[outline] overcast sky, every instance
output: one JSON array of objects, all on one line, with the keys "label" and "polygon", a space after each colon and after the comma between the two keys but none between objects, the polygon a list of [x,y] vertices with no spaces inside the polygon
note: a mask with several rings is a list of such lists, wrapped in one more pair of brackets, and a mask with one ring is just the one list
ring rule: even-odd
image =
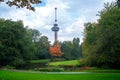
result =
[{"label": "overcast sky", "polygon": [[54,34],[51,30],[51,27],[53,27],[54,21],[54,8],[56,7],[58,8],[57,13],[58,23],[60,30],[58,33],[58,37],[59,41],[70,41],[75,37],[79,37],[81,39],[81,43],[82,42],[84,26],[84,23],[89,22],[96,22],[99,17],[95,15],[99,13],[97,12],[101,10],[104,8],[104,3],[109,2],[116,1],[114,0],[42,0],[42,3],[40,4],[34,5],[36,10],[35,12],[24,9],[16,9],[16,7],[9,7],[3,3],[0,3],[0,18],[11,19],[15,21],[18,20],[23,20],[25,26],[30,26],[28,27],[33,28],[39,30],[40,32],[41,33],[49,38],[49,41],[54,41]]}]

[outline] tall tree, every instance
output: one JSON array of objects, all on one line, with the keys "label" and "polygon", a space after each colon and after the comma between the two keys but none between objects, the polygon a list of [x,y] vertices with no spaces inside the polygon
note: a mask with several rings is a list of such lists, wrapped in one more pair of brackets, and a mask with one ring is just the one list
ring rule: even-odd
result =
[{"label": "tall tree", "polygon": [[117,4],[119,8],[120,6],[120,0],[117,0]]},{"label": "tall tree", "polygon": [[85,34],[84,43],[83,41],[83,46],[82,50],[85,57],[85,59],[88,65],[93,66],[103,67],[116,68],[120,68],[120,57],[119,59],[120,55],[119,53],[120,51],[120,42],[119,44],[120,38],[120,26],[119,28],[120,22],[120,8],[119,8],[115,6],[117,4],[113,3],[110,3],[112,4],[106,4],[104,9],[100,12],[100,19],[99,19],[97,24],[93,25],[94,24],[87,25],[87,27],[86,27],[84,32]]},{"label": "tall tree", "polygon": [[73,45],[71,41],[63,41],[65,42],[61,43],[61,48],[63,53],[64,52],[63,58],[67,59],[68,60],[73,59],[73,55],[72,57],[71,53],[72,55]]},{"label": "tall tree", "polygon": [[80,42],[79,38],[73,38],[73,41],[67,41],[61,42],[61,49],[63,53],[64,51],[64,53],[62,57],[69,60],[72,59],[80,59],[78,58],[82,57],[81,49]]},{"label": "tall tree", "polygon": [[41,36],[37,44],[36,43],[38,50],[38,58],[41,59],[46,59],[50,58],[49,51],[50,42],[49,41],[47,36]]},{"label": "tall tree", "polygon": [[108,5],[110,4],[106,5],[106,6],[103,12],[101,12],[101,19],[99,21],[99,25],[97,26],[100,26],[99,29],[100,34],[101,32],[100,37],[101,35],[101,40],[97,40],[99,41],[96,43],[100,43],[101,42],[102,44],[99,48],[98,54],[99,53],[100,53],[106,57],[102,58],[106,60],[103,61],[100,61],[101,64],[105,64],[107,66],[115,68],[119,68],[120,67],[119,63],[120,65],[120,58],[119,60],[120,54],[119,55],[120,48],[119,50],[120,46],[120,42],[119,44],[120,38],[120,34],[119,36],[120,32],[120,26],[119,28],[120,22],[120,14],[119,16],[120,12],[120,8],[117,8],[113,2],[112,4]]},{"label": "tall tree", "polygon": [[0,19],[0,65],[6,65],[10,64],[15,66],[20,65],[25,62],[23,61],[26,60],[30,60],[34,54],[32,53],[34,45],[33,47],[32,43],[33,44],[28,34],[27,33],[26,28],[24,28],[24,26],[22,22],[23,21],[17,21],[17,22],[10,20],[8,20]]},{"label": "tall tree", "polygon": [[30,29],[32,36],[32,41],[34,42],[38,42],[41,35],[41,32],[40,34],[39,30],[34,29]]},{"label": "tall tree", "polygon": [[[96,40],[100,37],[97,37],[97,32],[98,34],[97,29],[97,24],[95,23],[87,23],[83,26],[85,26],[84,35],[84,40],[83,38],[84,42],[82,44],[82,50],[83,56],[87,62],[87,65],[91,65],[95,63],[96,64],[94,61],[96,60],[92,60],[96,58],[95,56],[96,56],[94,51],[95,51],[97,47],[95,46],[96,42]],[[94,52],[94,56],[93,54]],[[93,57],[94,57],[94,58],[93,59]],[[85,63],[85,62],[84,61],[84,63]]]},{"label": "tall tree", "polygon": [[74,57],[74,59],[80,59],[78,58],[82,57],[81,49],[80,40],[79,38],[73,38],[73,42],[72,40],[73,46],[72,54]]}]

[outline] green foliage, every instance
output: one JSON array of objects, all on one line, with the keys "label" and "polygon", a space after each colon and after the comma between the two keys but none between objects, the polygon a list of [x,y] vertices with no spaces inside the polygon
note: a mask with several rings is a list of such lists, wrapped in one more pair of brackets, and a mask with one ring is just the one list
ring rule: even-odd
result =
[{"label": "green foliage", "polygon": [[117,0],[117,4],[119,8],[120,6],[120,0]]},{"label": "green foliage", "polygon": [[82,57],[81,47],[79,38],[74,38],[73,41],[67,41],[61,42],[61,49],[64,54],[63,54],[62,58],[69,60],[78,59],[81,57]]},{"label": "green foliage", "polygon": [[29,29],[30,33],[31,31],[32,41],[34,42],[38,42],[39,40],[39,36],[40,38],[41,34],[38,30],[34,29]]},{"label": "green foliage", "polygon": [[4,67],[4,69],[15,69],[15,67],[7,65],[7,66]]},{"label": "green foliage", "polygon": [[36,47],[36,53],[37,59],[49,59],[50,57],[49,50],[50,42],[48,41],[48,37],[46,36],[40,36],[40,37],[38,41],[38,42],[35,43]]},{"label": "green foliage", "polygon": [[50,41],[49,43],[48,38],[47,36],[41,36],[41,34],[38,30],[34,29],[29,29],[29,33],[31,34],[32,40],[34,42],[35,48],[35,55],[34,59],[46,59],[50,58],[49,51],[49,47],[50,43],[49,45]]},{"label": "green foliage", "polygon": [[23,61],[25,60],[16,58],[15,60],[11,61],[9,65],[17,67],[22,65],[26,63]]},{"label": "green foliage", "polygon": [[26,62],[27,62],[32,59],[46,59],[50,58],[49,49],[50,42],[49,42],[47,37],[45,36],[41,36],[41,34],[38,30],[34,29],[29,29],[28,27],[24,27],[23,23],[21,22],[23,21],[14,21],[10,20],[0,19],[0,66],[11,65],[9,66],[14,66],[18,68],[25,66]]},{"label": "green foliage", "polygon": [[34,45],[31,39],[31,37],[27,31],[26,27],[25,29],[22,22],[23,21],[15,21],[17,22],[10,20],[8,20],[0,19],[0,65],[9,65],[16,66],[21,64],[24,63],[24,60],[28,60],[32,59],[33,55],[34,55],[33,53],[34,49]]},{"label": "green foliage", "polygon": [[84,41],[82,47],[85,61],[86,65],[92,66],[96,66],[106,68],[120,68],[120,57],[119,59],[120,55],[119,53],[120,51],[120,42],[119,44],[120,38],[120,14],[119,16],[120,12],[120,8],[116,7],[115,4],[116,3],[111,3],[113,4],[106,4],[104,9],[100,12],[100,20],[99,18],[98,23],[87,23],[87,25],[85,25],[85,29],[84,33],[85,33]]},{"label": "green foliage", "polygon": [[49,40],[48,42],[48,37],[46,36],[41,36],[38,43],[39,45],[40,50],[39,51],[40,54],[38,55],[39,57],[39,59],[46,59],[50,58],[49,50],[50,44]]},{"label": "green foliage", "polygon": [[49,68],[35,68],[35,70],[45,72],[61,72],[65,71],[64,68],[53,68],[49,67],[51,68],[47,67]]}]

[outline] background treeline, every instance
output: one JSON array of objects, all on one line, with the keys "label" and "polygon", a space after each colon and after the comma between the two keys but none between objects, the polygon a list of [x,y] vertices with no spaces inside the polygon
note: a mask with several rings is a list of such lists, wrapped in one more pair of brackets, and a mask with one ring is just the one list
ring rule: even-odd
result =
[{"label": "background treeline", "polygon": [[[84,64],[88,66],[95,66],[105,68],[115,68],[120,69],[120,5],[117,5],[117,3],[114,3],[114,2],[110,4],[109,3],[105,4],[105,8],[103,10],[99,12],[99,17],[101,18],[99,18],[97,23],[87,23],[85,24],[84,35],[84,41],[82,45],[82,49],[84,57],[83,61],[83,65]],[[118,2],[119,4],[120,2],[120,1]]]},{"label": "background treeline", "polygon": [[[50,41],[49,41],[47,36],[42,36],[42,35],[39,31],[35,29],[31,29],[27,27],[24,27],[23,22],[21,21],[14,21],[10,20],[0,19],[0,66],[4,66],[8,65],[13,66],[22,66],[20,65],[25,64],[29,62],[31,61],[29,60],[45,59],[49,59],[53,58],[49,53]],[[72,41],[70,41],[60,42],[62,50],[64,53],[64,54],[61,58],[68,60],[69,59],[78,59],[81,55],[79,40],[79,38],[74,38],[72,43]]]},{"label": "background treeline", "polygon": [[62,52],[64,52],[63,56],[62,54],[62,58],[63,58],[67,60],[79,59],[82,58],[82,47],[81,47],[79,38],[73,38],[73,40],[71,41],[64,41],[59,44],[61,44],[61,48]]}]

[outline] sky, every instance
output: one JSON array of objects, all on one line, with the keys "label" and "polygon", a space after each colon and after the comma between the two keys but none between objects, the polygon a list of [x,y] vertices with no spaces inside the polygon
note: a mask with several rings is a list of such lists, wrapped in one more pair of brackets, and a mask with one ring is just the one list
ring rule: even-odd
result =
[{"label": "sky", "polygon": [[80,42],[84,41],[83,40],[84,24],[84,23],[91,22],[97,22],[97,19],[99,19],[99,16],[95,16],[99,13],[97,12],[101,10],[104,8],[104,3],[110,2],[109,3],[116,0],[42,0],[42,3],[34,5],[32,6],[34,6],[36,10],[35,12],[28,10],[24,8],[20,9],[13,6],[14,7],[10,7],[8,6],[4,3],[0,3],[0,18],[11,19],[14,21],[21,20],[22,20],[25,26],[29,26],[29,28],[35,29],[39,30],[41,34],[47,36],[49,40],[52,44],[54,41],[54,32],[50,30],[53,26],[54,22],[54,17],[55,13],[54,8],[57,7],[57,12],[58,26],[60,29],[58,33],[58,40],[61,41],[72,41],[74,37],[75,38],[80,38]]}]

